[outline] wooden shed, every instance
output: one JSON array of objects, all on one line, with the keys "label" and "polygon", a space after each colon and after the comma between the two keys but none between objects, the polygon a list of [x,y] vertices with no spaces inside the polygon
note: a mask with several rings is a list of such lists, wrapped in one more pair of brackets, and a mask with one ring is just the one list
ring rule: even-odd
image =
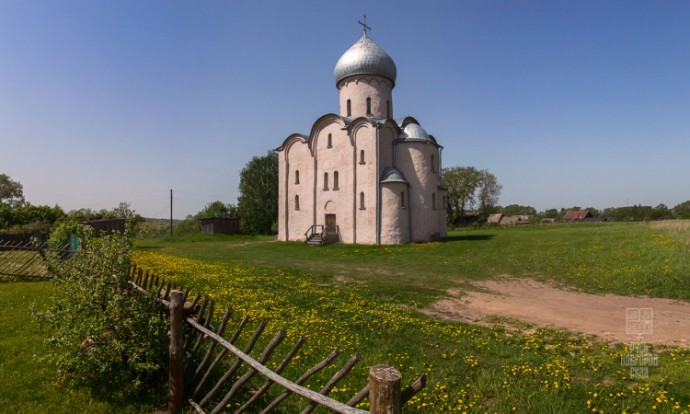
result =
[{"label": "wooden shed", "polygon": [[81,222],[81,224],[86,225],[93,228],[95,237],[99,237],[103,234],[107,234],[116,233],[124,234],[125,230],[125,224],[126,220],[123,218],[113,218],[111,219],[104,219],[90,220]]},{"label": "wooden shed", "polygon": [[200,219],[202,231],[209,234],[234,234],[240,232],[240,218],[223,218],[212,217]]},{"label": "wooden shed", "polygon": [[515,215],[507,216],[503,215],[499,223],[502,226],[507,226],[527,224],[529,223],[529,215]]}]

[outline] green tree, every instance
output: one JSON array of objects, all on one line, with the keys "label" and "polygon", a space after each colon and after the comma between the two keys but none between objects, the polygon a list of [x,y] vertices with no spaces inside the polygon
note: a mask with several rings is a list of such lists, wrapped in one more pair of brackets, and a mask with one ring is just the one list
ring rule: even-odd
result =
[{"label": "green tree", "polygon": [[659,219],[668,218],[672,217],[672,212],[665,204],[661,203],[654,208],[653,218],[655,219]]},{"label": "green tree", "polygon": [[21,183],[14,181],[6,174],[0,174],[0,203],[6,204],[11,207],[17,207],[23,205],[24,203],[23,187]]},{"label": "green tree", "polygon": [[444,186],[447,190],[447,195],[448,219],[449,223],[457,223],[466,210],[473,209],[477,202],[476,193],[480,185],[481,174],[479,170],[471,166],[466,167],[460,166],[443,169],[442,176]]},{"label": "green tree", "polygon": [[0,203],[0,230],[2,230],[12,226],[13,224],[13,209],[4,203]]},{"label": "green tree", "polygon": [[632,206],[628,206],[613,208],[606,208],[601,212],[600,217],[615,221],[633,221],[652,220],[656,218],[660,218],[659,211],[651,206],[634,205]]},{"label": "green tree", "polygon": [[516,204],[511,204],[503,207],[502,212],[504,215],[529,215],[531,216],[537,213],[535,208],[531,206],[524,206]]},{"label": "green tree", "polygon": [[247,164],[240,174],[238,209],[242,231],[246,233],[259,234],[271,234],[276,225],[278,216],[278,159],[276,154],[269,151],[264,157],[255,156]]},{"label": "green tree", "polygon": [[554,208],[555,209],[548,209],[543,212],[542,215],[545,218],[558,218],[559,214],[558,210]]},{"label": "green tree", "polygon": [[0,231],[7,233],[49,233],[54,224],[65,216],[64,211],[58,206],[53,207],[45,206],[35,206],[29,203],[24,204],[13,208],[6,204],[0,202]]},{"label": "green tree", "polygon": [[496,205],[499,199],[502,187],[498,182],[496,176],[487,170],[480,170],[479,174],[477,200],[480,212],[483,216],[487,216],[495,211]]},{"label": "green tree", "polygon": [[114,214],[112,210],[102,209],[97,211],[89,208],[79,208],[81,209],[72,210],[68,212],[68,216],[72,219],[78,221],[102,219],[115,218]]},{"label": "green tree", "polygon": [[601,213],[600,212],[599,210],[593,207],[588,207],[584,209],[587,210],[588,210],[593,217],[599,217]]},{"label": "green tree", "polygon": [[690,218],[690,200],[684,202],[677,204],[679,205],[674,206],[672,210],[675,217],[685,219]]},{"label": "green tree", "polygon": [[447,190],[447,207],[449,212],[448,219],[449,223],[457,225],[466,211],[477,208],[481,214],[485,217],[497,211],[496,205],[498,201],[502,188],[495,175],[486,170],[479,170],[471,166],[459,166],[443,169],[443,183]]},{"label": "green tree", "polygon": [[142,223],[146,220],[139,214],[137,214],[135,210],[131,209],[130,203],[124,202],[120,202],[118,207],[113,208],[111,213],[114,218],[124,218],[126,221],[126,229],[132,236],[136,231],[140,223]]},{"label": "green tree", "polygon": [[237,217],[237,207],[232,204],[225,204],[220,201],[214,201],[209,203],[200,211],[193,217],[197,219],[214,217],[217,218],[230,218]]}]

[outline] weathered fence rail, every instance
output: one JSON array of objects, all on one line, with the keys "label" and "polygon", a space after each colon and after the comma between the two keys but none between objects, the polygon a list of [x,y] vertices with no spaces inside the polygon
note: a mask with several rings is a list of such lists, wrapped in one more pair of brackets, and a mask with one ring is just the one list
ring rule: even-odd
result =
[{"label": "weathered fence rail", "polygon": [[[67,258],[72,252],[69,248],[69,244],[57,249],[49,247],[47,242],[33,240],[21,242],[0,240],[0,280],[46,280],[51,278],[52,276],[45,264],[46,256],[49,252],[56,252],[64,254]],[[58,265],[63,266],[69,266],[69,260],[64,260]]]},{"label": "weathered fence rail", "polygon": [[[301,336],[272,370],[267,365],[278,347],[286,339],[286,331],[282,328],[268,343],[257,359],[250,355],[267,326],[265,319],[258,324],[247,344],[241,350],[235,343],[249,322],[248,317],[243,317],[228,340],[225,335],[232,312],[231,308],[227,309],[217,327],[212,324],[215,302],[206,298],[202,300],[200,293],[188,302],[190,290],[170,283],[133,266],[130,270],[131,284],[140,292],[153,291],[156,299],[169,310],[170,324],[170,361],[168,410],[173,413],[179,413],[188,403],[198,412],[215,414],[228,411],[240,414],[252,409],[265,413],[272,411],[293,394],[305,401],[301,414],[311,413],[319,406],[336,413],[347,414],[400,414],[404,403],[425,387],[426,379],[424,375],[405,389],[401,391],[401,374],[390,365],[375,365],[369,369],[369,383],[345,403],[327,396],[333,389],[355,366],[362,359],[358,353],[346,361],[318,392],[303,386],[307,380],[328,366],[340,355],[336,349],[305,372],[294,382],[280,375],[295,358],[306,339]],[[283,388],[284,392],[268,398],[268,390],[275,385]],[[370,412],[355,407],[369,397]],[[258,376],[265,379],[259,383],[249,381]],[[240,407],[230,409],[230,401]],[[191,332],[185,336],[185,323]]]}]

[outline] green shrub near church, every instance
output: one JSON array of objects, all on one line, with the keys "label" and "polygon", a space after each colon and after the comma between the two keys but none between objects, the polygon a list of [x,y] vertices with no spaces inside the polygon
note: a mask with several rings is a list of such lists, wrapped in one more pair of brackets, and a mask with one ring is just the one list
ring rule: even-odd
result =
[{"label": "green shrub near church", "polygon": [[[49,328],[52,334],[46,341],[48,352],[44,357],[46,361],[55,366],[67,379],[97,388],[105,387],[130,396],[138,392],[159,389],[164,377],[164,364],[167,358],[166,320],[160,317],[158,305],[152,298],[139,297],[128,283],[128,271],[130,264],[130,242],[127,235],[114,234],[98,238],[93,237],[89,230],[79,226],[80,250],[68,257],[55,252],[48,253],[47,265],[55,276],[53,280],[53,296],[47,310],[40,312],[34,311],[34,315]],[[67,233],[76,228],[67,223],[56,230],[50,244],[62,244]],[[65,260],[71,261],[68,265],[64,265]]]}]

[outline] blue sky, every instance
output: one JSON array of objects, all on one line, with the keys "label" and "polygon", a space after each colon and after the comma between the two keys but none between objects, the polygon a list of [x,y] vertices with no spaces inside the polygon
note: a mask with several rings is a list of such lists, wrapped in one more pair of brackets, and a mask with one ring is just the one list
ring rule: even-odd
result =
[{"label": "blue sky", "polygon": [[399,70],[394,96],[395,116],[413,115],[444,147],[443,166],[470,165],[493,172],[503,186],[500,204],[529,204],[540,210],[578,205],[601,208],[634,204],[676,204],[690,198],[690,2],[684,1],[309,1],[60,1],[0,0],[0,171],[23,183],[28,202],[61,206],[68,210],[82,207],[111,208],[124,200],[145,217],[167,217],[170,188],[175,190],[175,218],[194,213],[211,201],[236,202],[240,171],[252,156],[265,154],[293,132],[307,133],[318,116],[338,110],[338,96],[332,75],[336,60],[362,35],[358,22],[366,12],[372,38],[392,56]]}]

